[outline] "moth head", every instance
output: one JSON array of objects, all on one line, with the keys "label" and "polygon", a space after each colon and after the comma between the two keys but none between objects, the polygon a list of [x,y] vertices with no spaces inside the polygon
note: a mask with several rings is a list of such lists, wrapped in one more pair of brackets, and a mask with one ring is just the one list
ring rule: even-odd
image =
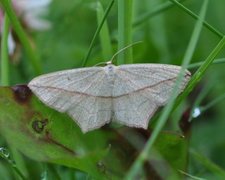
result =
[{"label": "moth head", "polygon": [[105,66],[105,70],[107,73],[108,74],[114,74],[115,69],[115,65],[111,64],[107,64],[107,66]]}]

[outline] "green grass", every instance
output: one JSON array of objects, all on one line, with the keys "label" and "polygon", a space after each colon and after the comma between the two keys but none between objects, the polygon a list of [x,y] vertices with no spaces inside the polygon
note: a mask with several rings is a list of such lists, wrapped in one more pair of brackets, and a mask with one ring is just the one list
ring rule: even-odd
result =
[{"label": "green grass", "polygon": [[[83,135],[78,126],[66,115],[55,111],[45,106],[34,96],[28,96],[27,101],[22,103],[18,101],[15,89],[0,87],[0,148],[9,149],[10,158],[6,158],[4,152],[0,153],[0,173],[4,179],[28,179],[32,178],[59,179],[132,179],[138,177],[144,179],[181,179],[185,178],[202,179],[224,179],[225,175],[224,136],[225,118],[224,104],[224,93],[225,85],[224,81],[225,43],[224,2],[218,0],[212,1],[184,1],[168,0],[155,2],[132,0],[116,1],[112,0],[106,1],[72,1],[66,2],[58,0],[53,1],[49,8],[49,14],[42,16],[52,22],[52,29],[41,32],[28,30],[21,19],[17,17],[8,0],[0,0],[1,4],[7,14],[4,19],[4,26],[1,38],[1,86],[28,83],[31,78],[43,72],[48,72],[76,67],[93,66],[100,63],[109,61],[115,53],[126,47],[133,46],[122,51],[115,59],[114,64],[145,63],[161,63],[166,62],[183,66],[168,104],[163,108],[157,111],[150,123],[148,130],[139,130],[135,128],[129,128],[112,123],[100,129]],[[7,43],[8,32],[12,27],[13,35],[17,43],[17,53],[13,56],[8,56]],[[185,69],[189,69],[192,74],[191,80],[183,92],[178,97],[178,87],[181,82]],[[192,114],[195,108],[200,108],[201,112],[198,117],[193,117]],[[178,124],[187,122],[191,123],[181,128]],[[22,90],[22,96],[27,97],[26,90]],[[40,124],[46,119],[48,119],[47,125]],[[136,46],[131,45],[139,41],[143,42]],[[44,128],[38,133],[38,128]],[[38,127],[33,125],[38,122]]]},{"label": "green grass", "polygon": [[176,97],[178,96],[179,92],[179,87],[182,82],[182,78],[184,78],[185,70],[190,62],[194,52],[196,45],[198,41],[199,37],[202,27],[203,21],[205,16],[208,3],[208,1],[204,1],[206,2],[202,5],[201,13],[200,11],[199,19],[196,24],[191,38],[185,54],[183,59],[182,68],[177,80],[176,84],[174,86],[173,91],[171,95],[171,97],[168,103],[164,109],[161,116],[159,118],[152,134],[150,138],[146,144],[145,147],[138,157],[135,161],[128,173],[126,179],[135,179],[136,176],[140,170],[140,169],[143,165],[144,162],[148,160],[148,156],[151,152],[152,147],[156,140],[159,135],[159,134],[166,122],[172,110],[175,103]]},{"label": "green grass", "polygon": [[[111,58],[113,56],[113,52],[111,51],[113,51],[110,35],[108,24],[108,23],[109,22],[105,21],[99,34],[101,46],[102,50],[103,58],[104,59],[106,60]],[[97,16],[99,27],[101,24],[102,20],[104,17],[104,12],[102,5],[100,2],[97,2]],[[112,1],[110,5],[111,8],[111,4],[115,1]],[[106,17],[108,14],[105,15]]]},{"label": "green grass", "polygon": [[[127,46],[132,43],[132,14],[133,0],[125,0],[123,1],[118,1],[118,50],[119,50],[126,47]],[[132,48],[130,48],[118,55],[117,63],[118,65],[122,64],[126,64],[133,63]]]},{"label": "green grass", "polygon": [[[96,39],[100,33],[100,31],[101,31],[110,10],[112,7],[114,3],[114,0],[112,0],[108,6],[105,13],[102,17],[97,17],[99,18],[99,24],[97,29],[90,44],[90,46],[87,52],[87,54],[82,64],[82,68],[83,67],[85,66],[87,62],[89,57],[90,57],[92,48],[93,48],[94,44],[96,40]],[[109,45],[109,41],[108,44],[105,46],[109,46],[107,47],[109,48],[105,47],[104,48],[110,49]],[[105,31],[106,31],[106,25],[105,24],[103,31]],[[105,34],[104,35],[105,36],[107,36],[106,33],[106,32],[105,33],[103,32],[101,32]],[[101,35],[101,38],[104,38],[103,35],[103,34],[102,34]],[[107,38],[106,42],[108,39],[108,37],[107,37],[106,37]],[[105,44],[102,44],[103,47]],[[100,18],[101,18],[103,19],[100,20]],[[107,52],[110,51],[109,49]],[[100,16],[99,14],[98,16]],[[101,42],[103,43],[103,41]],[[105,52],[104,50],[103,52]]]},{"label": "green grass", "polygon": [[9,21],[8,16],[5,16],[4,19],[3,27],[4,27],[2,36],[1,49],[1,85],[4,86],[8,86],[9,84],[9,67],[8,50],[8,42],[9,26]]},{"label": "green grass", "polygon": [[7,13],[12,25],[20,40],[23,45],[25,50],[26,50],[28,56],[35,73],[35,75],[41,74],[41,67],[40,62],[37,57],[37,56],[32,48],[27,36],[20,23],[12,7],[10,0],[3,0],[1,1],[2,5]]},{"label": "green grass", "polygon": [[7,162],[14,171],[15,171],[19,178],[22,178],[20,179],[24,180],[26,179],[24,175],[22,173],[17,167],[17,166],[14,161],[10,156],[10,152],[6,149],[5,148],[1,148],[0,151],[0,157],[6,160]]}]

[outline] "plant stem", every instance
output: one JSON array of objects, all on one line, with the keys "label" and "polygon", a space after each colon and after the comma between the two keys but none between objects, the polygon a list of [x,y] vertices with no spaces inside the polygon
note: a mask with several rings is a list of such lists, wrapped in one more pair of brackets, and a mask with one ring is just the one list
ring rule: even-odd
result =
[{"label": "plant stem", "polygon": [[1,84],[4,86],[8,86],[9,84],[9,67],[8,50],[8,43],[9,27],[9,19],[7,15],[4,16],[3,31],[1,45]]},{"label": "plant stem", "polygon": [[83,67],[85,66],[89,58],[95,42],[97,37],[98,36],[103,25],[112,7],[114,3],[114,0],[112,0],[109,4],[106,10],[101,22],[98,26],[96,31],[91,42],[87,53],[86,56],[83,61],[82,66]]},{"label": "plant stem", "polygon": [[[202,62],[193,63],[188,66],[188,69],[191,69],[199,67],[203,64],[204,64],[204,61],[200,61]],[[212,64],[221,64],[225,63],[225,58],[221,58],[219,59],[215,59]]]},{"label": "plant stem", "polygon": [[225,93],[221,95],[220,96],[213,100],[209,103],[204,106],[201,107],[201,111],[203,112],[207,110],[212,107],[221,102],[225,99]]},{"label": "plant stem", "polygon": [[[123,48],[132,43],[132,20],[133,0],[119,0],[118,3],[118,51]],[[128,49],[123,53],[118,55],[117,65],[118,64],[124,64],[133,63],[132,50],[132,48]]]},{"label": "plant stem", "polygon": [[192,77],[188,85],[183,92],[177,99],[176,103],[173,110],[175,110],[177,106],[181,103],[182,99],[184,99],[191,91],[201,79],[203,76],[205,72],[213,62],[213,61],[220,51],[224,48],[225,44],[225,35],[213,50],[204,62],[195,73]]},{"label": "plant stem", "polygon": [[189,63],[191,59],[194,52],[194,50],[198,41],[202,27],[207,7],[208,1],[209,0],[205,0],[203,4],[200,13],[200,15],[196,24],[194,30],[184,57],[183,62],[182,68],[178,76],[178,78],[172,92],[171,97],[169,100],[168,104],[166,106],[163,110],[162,114],[158,120],[155,128],[150,138],[147,142],[146,145],[143,150],[135,161],[128,173],[126,177],[127,180],[134,179],[135,179],[135,177],[138,173],[143,164],[148,158],[149,153],[161,130],[165,124],[173,107],[175,103],[175,100],[179,92],[179,88],[181,83],[184,76],[185,70]]},{"label": "plant stem", "polygon": [[9,18],[12,25],[13,25],[13,29],[14,29],[17,35],[24,47],[28,56],[28,58],[31,62],[31,64],[33,68],[36,75],[39,74],[41,74],[41,66],[37,57],[30,43],[28,38],[19,21],[14,11],[13,10],[11,3],[9,0],[1,0],[1,3]]},{"label": "plant stem", "polygon": [[[108,61],[112,56],[112,49],[110,37],[109,32],[109,30],[106,19],[105,21],[100,32],[99,37],[100,35],[100,39],[102,50],[103,58]],[[102,24],[101,23],[101,19],[102,20],[104,16],[104,13],[102,5],[98,0],[97,5],[97,13],[98,25]]]},{"label": "plant stem", "polygon": [[9,164],[14,170],[17,174],[22,180],[26,180],[25,176],[23,174],[18,168],[15,163],[14,160],[11,159],[10,154],[8,150],[2,147],[0,147],[0,157],[1,157],[6,160]]},{"label": "plant stem", "polygon": [[[134,28],[135,27],[140,25],[148,20],[152,17],[160,14],[160,13],[165,11],[175,6],[173,3],[166,1],[168,2],[163,3],[159,5],[154,9],[151,11],[147,11],[149,12],[144,13],[137,18],[133,23]],[[178,1],[181,2],[185,0],[183,0]]]},{"label": "plant stem", "polygon": [[223,169],[219,166],[213,162],[209,159],[205,157],[202,153],[199,153],[192,149],[191,148],[190,153],[194,159],[195,158],[202,166],[202,167],[206,168],[208,171],[209,172],[213,173],[213,174],[216,180],[217,179],[224,179],[225,177],[225,173],[224,169]]},{"label": "plant stem", "polygon": [[[198,19],[198,15],[197,15],[183,5],[179,2],[176,0],[170,0],[171,2],[175,4],[184,11],[188,14],[192,16],[193,18]],[[224,36],[223,33],[220,32],[213,27],[205,21],[203,22],[204,26],[205,26],[211,31],[217,35],[218,37],[222,38]]]}]

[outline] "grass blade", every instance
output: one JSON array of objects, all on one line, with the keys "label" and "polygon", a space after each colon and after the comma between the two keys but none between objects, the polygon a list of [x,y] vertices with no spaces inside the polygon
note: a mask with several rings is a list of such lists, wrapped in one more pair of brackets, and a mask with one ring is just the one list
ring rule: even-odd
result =
[{"label": "grass blade", "polygon": [[89,58],[95,42],[97,37],[99,34],[106,19],[114,3],[114,0],[112,0],[109,4],[106,10],[101,22],[98,26],[96,31],[91,42],[87,53],[83,61],[82,66],[82,67],[86,67],[85,66]]},{"label": "grass blade", "polygon": [[[118,1],[118,52],[121,48],[122,49],[130,44],[132,44],[132,10],[133,0],[124,0],[122,1]],[[130,48],[118,55],[117,63],[118,65],[123,64],[128,64],[133,62],[132,52],[132,48]]]},{"label": "grass blade", "polygon": [[5,15],[4,18],[3,29],[3,33],[1,43],[1,84],[4,86],[8,86],[9,84],[9,67],[8,50],[8,43],[9,27],[9,20],[7,15]]},{"label": "grass blade", "polygon": [[195,73],[192,77],[188,85],[181,95],[177,98],[176,105],[175,105],[173,110],[181,103],[182,99],[183,99],[188,95],[201,79],[203,76],[205,72],[213,62],[213,61],[220,51],[224,48],[225,44],[225,35],[213,50],[204,62],[200,67]]},{"label": "grass blade", "polygon": [[201,111],[203,112],[214,106],[219,103],[225,99],[225,93],[221,95],[220,96],[213,100],[209,103],[204,106],[201,107]]},{"label": "grass blade", "polygon": [[[204,61],[199,62],[195,63],[189,65],[188,68],[189,69],[191,69],[199,67],[203,64],[204,64]],[[214,64],[221,64],[225,63],[225,58],[219,58],[221,59],[216,59],[211,63]]]},{"label": "grass blade", "polygon": [[174,88],[170,99],[163,111],[162,114],[157,122],[157,124],[151,136],[143,150],[135,161],[128,173],[126,177],[126,179],[134,179],[144,162],[144,161],[148,159],[148,155],[151,149],[161,130],[166,122],[175,102],[175,100],[179,92],[178,91],[179,84],[182,82],[182,79],[184,75],[185,70],[189,63],[191,59],[194,52],[194,50],[198,41],[202,27],[207,7],[208,1],[209,0],[205,0],[203,4],[200,13],[200,15],[196,24],[190,41],[185,55],[184,58],[182,68],[177,81]]},{"label": "grass blade", "polygon": [[199,162],[203,165],[215,175],[213,176],[217,176],[216,177],[224,179],[225,177],[225,170],[221,168],[217,165],[205,157],[201,154],[193,150],[190,150],[191,155]]},{"label": "grass blade", "polygon": [[28,58],[30,61],[36,75],[41,74],[41,66],[37,57],[30,43],[28,38],[19,21],[14,11],[13,10],[12,6],[9,0],[1,0],[1,3],[9,18],[12,25],[13,25],[13,29],[14,29],[17,35],[24,47],[28,56]]},{"label": "grass blade", "polygon": [[25,180],[26,179],[22,172],[18,169],[14,161],[11,159],[10,154],[7,149],[6,149],[2,147],[0,147],[0,157],[1,157],[6,160],[13,169],[22,180]]},{"label": "grass blade", "polygon": [[[197,15],[183,5],[179,2],[176,0],[170,0],[171,2],[175,4],[185,12],[191,16],[192,17],[196,19],[198,19],[198,15]],[[207,27],[211,32],[215,33],[218,37],[222,38],[223,37],[223,33],[220,32],[213,27],[205,21],[203,23],[205,27]]]},{"label": "grass blade", "polygon": [[[102,50],[102,52],[104,60],[107,60],[111,58],[112,56],[112,49],[110,37],[109,32],[109,30],[106,19],[105,21],[100,32],[99,37],[100,35],[100,39]],[[104,13],[102,5],[98,0],[97,5],[97,13],[98,25],[102,24],[101,23],[101,19],[104,17]]]},{"label": "grass blade", "polygon": [[195,176],[192,175],[181,170],[179,170],[179,172],[187,177],[188,177],[193,180],[206,180],[206,179]]},{"label": "grass blade", "polygon": [[[135,27],[140,25],[148,20],[150,20],[148,19],[159,14],[162,12],[163,12],[175,6],[174,5],[174,4],[170,2],[166,2],[162,4],[157,6],[154,10],[144,13],[137,18],[133,23],[132,25]],[[180,0],[180,2],[184,1],[185,0]]]}]

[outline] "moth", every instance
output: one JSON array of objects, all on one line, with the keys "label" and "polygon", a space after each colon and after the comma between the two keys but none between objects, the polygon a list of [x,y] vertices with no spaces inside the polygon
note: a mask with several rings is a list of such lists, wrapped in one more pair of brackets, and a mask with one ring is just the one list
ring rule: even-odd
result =
[{"label": "moth", "polygon": [[[154,114],[158,107],[165,105],[168,101],[181,68],[180,66],[161,64],[138,64],[122,65],[116,66],[109,62],[105,67],[90,67],[59,71],[39,76],[33,79],[28,85],[32,91],[43,103],[60,112],[65,112],[76,122],[83,132],[87,132],[99,128],[113,120],[129,127],[147,128],[149,121]],[[189,80],[191,75],[187,69],[182,82],[179,87],[179,92],[182,92]]]}]

